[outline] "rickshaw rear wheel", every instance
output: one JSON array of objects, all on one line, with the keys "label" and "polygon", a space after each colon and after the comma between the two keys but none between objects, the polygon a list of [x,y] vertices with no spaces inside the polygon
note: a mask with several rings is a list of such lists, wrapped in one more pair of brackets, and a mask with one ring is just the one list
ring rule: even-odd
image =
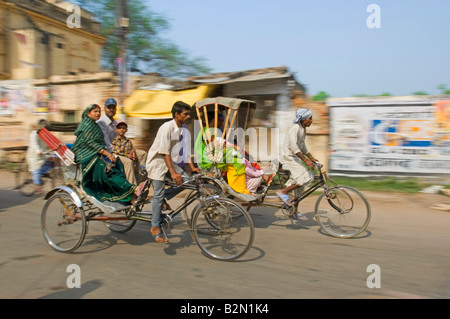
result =
[{"label": "rickshaw rear wheel", "polygon": [[41,215],[41,226],[45,239],[50,246],[57,251],[62,252],[74,252],[82,243],[86,234],[86,217],[83,210],[78,207],[72,197],[67,192],[59,192],[56,193],[48,199],[43,208]]}]

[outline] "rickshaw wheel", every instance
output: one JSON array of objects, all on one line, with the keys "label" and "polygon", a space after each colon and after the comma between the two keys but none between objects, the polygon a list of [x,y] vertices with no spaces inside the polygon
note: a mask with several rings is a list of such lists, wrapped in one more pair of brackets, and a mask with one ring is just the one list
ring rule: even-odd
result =
[{"label": "rickshaw wheel", "polygon": [[61,252],[71,252],[77,249],[82,243],[86,234],[86,218],[83,210],[77,206],[73,198],[67,192],[57,192],[46,201],[41,214],[41,226],[45,238],[48,244],[54,249]]}]

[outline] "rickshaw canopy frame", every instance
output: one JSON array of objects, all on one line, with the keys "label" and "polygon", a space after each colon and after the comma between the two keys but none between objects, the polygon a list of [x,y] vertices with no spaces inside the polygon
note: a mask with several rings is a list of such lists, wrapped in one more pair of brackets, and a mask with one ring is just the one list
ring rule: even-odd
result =
[{"label": "rickshaw canopy frame", "polygon": [[[214,136],[218,136],[218,122],[219,106],[227,108],[221,140],[223,141],[227,141],[234,125],[237,127],[237,117],[240,107],[244,105],[247,107],[243,129],[246,130],[256,108],[256,103],[253,101],[244,99],[225,97],[209,97],[196,102],[195,107],[198,119],[200,122],[201,131],[203,140],[207,146],[208,156],[213,163],[214,166],[219,160],[222,157],[221,152],[212,152],[222,143],[218,143],[216,138],[214,138],[214,143],[212,143],[212,137],[210,131],[210,120],[208,117],[208,106],[214,106],[214,122],[211,128],[214,130]],[[203,115],[205,123],[203,124],[201,110],[203,107]]]},{"label": "rickshaw canopy frame", "polygon": [[249,108],[256,108],[256,104],[254,101],[250,100],[236,98],[224,97],[209,97],[196,102],[195,105],[196,108],[200,108],[209,105],[215,105],[213,104],[221,105],[227,108],[229,108],[235,110],[239,109],[240,107],[243,103],[248,103]]}]

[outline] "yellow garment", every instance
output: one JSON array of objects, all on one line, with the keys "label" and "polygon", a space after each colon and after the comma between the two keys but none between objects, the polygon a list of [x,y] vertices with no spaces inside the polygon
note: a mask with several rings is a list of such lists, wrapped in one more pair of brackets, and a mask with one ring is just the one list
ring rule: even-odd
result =
[{"label": "yellow garment", "polygon": [[250,194],[246,187],[246,178],[245,174],[239,175],[236,174],[236,170],[232,165],[228,165],[227,176],[229,186],[235,191],[239,193],[246,194]]}]

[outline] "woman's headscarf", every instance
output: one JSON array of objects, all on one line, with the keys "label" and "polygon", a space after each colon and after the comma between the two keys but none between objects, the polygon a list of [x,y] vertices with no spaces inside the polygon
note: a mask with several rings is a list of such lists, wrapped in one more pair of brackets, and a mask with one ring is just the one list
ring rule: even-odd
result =
[{"label": "woman's headscarf", "polygon": [[89,120],[93,121],[86,115],[95,108],[97,107],[101,107],[96,104],[92,104],[85,108],[82,114],[81,115],[81,122],[80,124],[75,131],[75,135],[77,135],[81,132],[85,130],[87,125],[91,124]]},{"label": "woman's headscarf", "polygon": [[79,162],[83,161],[97,155],[100,150],[106,147],[103,133],[98,125],[95,121],[88,117],[88,113],[96,107],[100,107],[96,104],[92,104],[83,111],[82,116],[82,120],[74,133],[77,137],[75,142],[72,148],[76,156],[76,161]]},{"label": "woman's headscarf", "polygon": [[296,112],[296,119],[292,122],[295,124],[297,124],[304,120],[305,120],[311,117],[312,116],[312,112],[309,109],[305,108],[299,108]]}]

